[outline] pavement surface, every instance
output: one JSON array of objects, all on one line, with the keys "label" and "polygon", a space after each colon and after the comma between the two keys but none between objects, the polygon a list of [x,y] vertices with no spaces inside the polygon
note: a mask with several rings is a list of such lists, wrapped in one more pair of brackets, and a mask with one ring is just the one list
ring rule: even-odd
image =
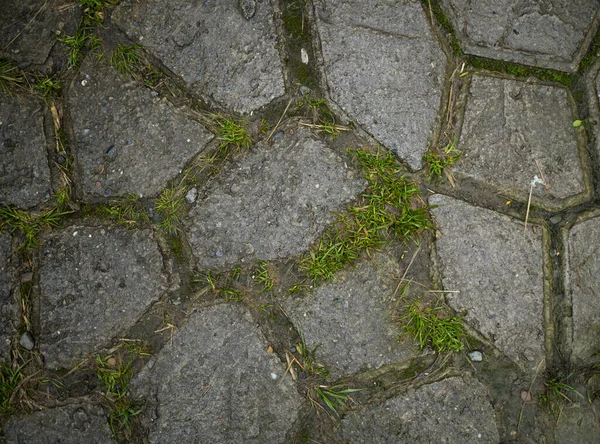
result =
[{"label": "pavement surface", "polygon": [[[599,0],[370,0],[80,0],[4,0],[0,17],[0,442],[13,443],[512,443],[600,443],[600,75]],[[405,221],[374,230],[377,241],[368,248],[354,246],[349,239],[366,239],[372,227],[355,223],[374,207],[372,216]],[[392,185],[382,185],[361,159],[392,156]],[[415,331],[415,311],[437,328],[438,338],[458,337],[451,351]],[[398,186],[407,194],[405,206],[377,205],[377,192]],[[338,264],[326,275],[313,275],[308,264],[318,261]]]}]

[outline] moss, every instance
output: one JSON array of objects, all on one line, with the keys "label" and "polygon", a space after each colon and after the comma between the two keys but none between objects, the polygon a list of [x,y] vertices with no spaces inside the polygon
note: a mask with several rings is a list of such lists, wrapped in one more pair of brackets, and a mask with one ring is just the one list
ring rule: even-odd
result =
[{"label": "moss", "polygon": [[600,51],[600,27],[596,33],[587,52],[581,61],[578,68],[578,72],[581,73],[592,63],[596,56]]},{"label": "moss", "polygon": [[303,63],[301,59],[301,50],[311,51],[312,43],[311,32],[308,21],[304,16],[304,12],[306,5],[306,0],[299,0],[297,1],[284,2],[282,14],[282,20],[284,29],[288,37],[287,41],[289,57],[288,61],[293,78],[296,83],[307,86],[313,89],[317,87],[316,76],[311,65]]},{"label": "moss", "polygon": [[471,56],[466,56],[466,60],[473,68],[482,69],[508,74],[517,77],[524,78],[535,77],[544,81],[553,81],[569,87],[573,82],[573,76],[570,74],[550,69],[537,68],[510,62],[489,59],[481,57]]},{"label": "moss", "polygon": [[183,244],[180,238],[174,234],[169,237],[169,243],[170,249],[178,263],[183,263],[184,261],[183,248]]},{"label": "moss", "polygon": [[453,26],[445,14],[440,4],[439,0],[420,0],[427,14],[431,13],[448,38],[450,46],[454,54],[458,56],[462,56],[463,52]]}]

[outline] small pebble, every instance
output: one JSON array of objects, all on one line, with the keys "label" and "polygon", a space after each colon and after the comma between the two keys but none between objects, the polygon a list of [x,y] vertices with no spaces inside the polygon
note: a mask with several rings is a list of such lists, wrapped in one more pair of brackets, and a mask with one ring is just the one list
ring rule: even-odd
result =
[{"label": "small pebble", "polygon": [[34,348],[35,344],[34,339],[30,332],[27,331],[22,334],[20,339],[19,342],[20,345],[27,350],[31,350]]},{"label": "small pebble", "polygon": [[21,275],[21,283],[24,283],[32,281],[33,277],[33,273],[31,272],[26,272]]},{"label": "small pebble", "polygon": [[469,353],[468,354],[469,359],[473,362],[480,362],[483,360],[483,356],[482,352],[476,350]]},{"label": "small pebble", "polygon": [[112,195],[112,190],[110,188],[106,188],[108,189],[105,189],[105,196],[109,196]]},{"label": "small pebble", "polygon": [[273,373],[270,374],[270,375],[273,380],[277,379],[277,374]]},{"label": "small pebble", "polygon": [[301,95],[306,95],[310,93],[311,91],[312,90],[308,87],[303,85],[301,87],[300,85],[299,91]]},{"label": "small pebble", "polygon": [[196,201],[198,193],[198,191],[196,187],[193,187],[186,193],[185,198],[188,204],[192,204]]},{"label": "small pebble", "polygon": [[58,164],[62,164],[61,165],[65,163],[66,162],[66,158],[64,156],[60,155],[59,155],[57,159]]},{"label": "small pebble", "polygon": [[116,156],[116,149],[114,145],[112,145],[107,149],[106,153],[109,159],[114,159]]},{"label": "small pebble", "polygon": [[274,140],[278,140],[282,138],[284,134],[283,131],[280,131],[276,132],[273,138]]},{"label": "small pebble", "polygon": [[295,353],[297,349],[295,348],[297,347],[293,346],[290,348],[290,352]]},{"label": "small pebble", "polygon": [[215,255],[218,257],[222,257],[223,255],[223,251],[220,247],[216,252]]},{"label": "small pebble", "polygon": [[90,133],[90,129],[85,128],[83,131],[83,135],[88,135]]}]

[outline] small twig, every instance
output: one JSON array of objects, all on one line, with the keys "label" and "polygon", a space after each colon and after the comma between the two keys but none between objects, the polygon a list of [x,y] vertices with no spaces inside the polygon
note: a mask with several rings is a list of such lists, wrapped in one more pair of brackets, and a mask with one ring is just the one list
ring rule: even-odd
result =
[{"label": "small twig", "polygon": [[534,182],[532,182],[530,186],[530,190],[527,207],[525,220],[524,229],[524,241],[525,239],[527,226],[530,209],[534,184]]},{"label": "small twig", "polygon": [[289,101],[284,111],[279,119],[277,123],[269,135],[266,140],[266,142],[268,142],[276,131],[281,123],[291,104],[294,99],[294,97],[292,97]]},{"label": "small twig", "polygon": [[298,122],[299,125],[311,128],[323,129],[326,128],[332,128],[337,131],[349,131],[352,129],[351,128],[339,125],[332,125],[330,126],[318,124],[312,124],[304,122]]},{"label": "small twig", "polygon": [[[536,371],[532,380],[529,387],[528,392],[530,394],[532,388],[540,369],[541,364],[545,361],[545,357],[542,357],[537,367],[536,366]],[[523,400],[520,412],[517,428],[517,433],[518,433],[522,419],[524,408],[525,402],[527,401]]]},{"label": "small twig", "polygon": [[400,287],[400,286],[404,281],[409,270],[413,263],[416,258],[417,254],[421,251],[421,247],[419,246],[413,255],[401,278],[394,292],[391,296],[389,300],[391,300],[395,298]]}]

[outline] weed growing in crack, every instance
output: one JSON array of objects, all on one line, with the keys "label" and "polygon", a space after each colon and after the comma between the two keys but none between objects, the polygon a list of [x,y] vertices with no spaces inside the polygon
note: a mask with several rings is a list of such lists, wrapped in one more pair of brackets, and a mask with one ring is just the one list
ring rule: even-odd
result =
[{"label": "weed growing in crack", "polygon": [[456,149],[454,142],[450,142],[444,149],[442,153],[428,152],[424,155],[423,160],[427,167],[429,180],[436,179],[441,179],[446,168],[447,168],[455,164],[464,154]]},{"label": "weed growing in crack", "polygon": [[538,396],[538,404],[548,412],[558,418],[561,414],[566,404],[573,404],[575,395],[585,401],[585,397],[571,385],[567,384],[567,381],[574,375],[572,373],[566,377],[557,376],[549,379],[544,383],[547,392]]},{"label": "weed growing in crack", "polygon": [[445,316],[443,313],[443,308],[439,306],[426,308],[421,306],[418,302],[414,302],[406,307],[406,313],[401,319],[402,327],[407,335],[411,336],[418,343],[421,350],[430,345],[436,352],[461,351],[464,347],[462,340],[464,336],[464,328],[459,317]]},{"label": "weed growing in crack", "polygon": [[303,338],[301,338],[301,342],[296,345],[296,349],[301,358],[301,361],[296,361],[302,370],[309,376],[318,376],[326,379],[329,376],[330,372],[325,365],[321,364],[316,361],[316,352],[320,345],[315,346],[312,350],[308,349]]},{"label": "weed growing in crack", "polygon": [[330,229],[326,231],[317,244],[310,249],[309,255],[301,260],[301,268],[315,284],[320,281],[333,279],[335,272],[356,261],[362,253],[376,250],[394,238],[404,241],[412,239],[422,231],[433,228],[427,213],[427,208],[417,206],[413,199],[419,192],[418,186],[399,175],[399,169],[392,154],[373,154],[364,150],[348,150],[359,162],[363,170],[363,175],[370,185],[355,205],[348,208],[346,213],[340,214]]},{"label": "weed growing in crack", "polygon": [[256,283],[262,285],[261,293],[272,289],[274,285],[274,280],[270,275],[268,262],[261,261],[259,265],[255,271],[253,278]]},{"label": "weed growing in crack", "polygon": [[102,217],[107,218],[127,227],[133,227],[149,221],[149,217],[144,207],[138,199],[136,195],[130,194],[120,199],[109,203],[96,206],[86,205],[81,208],[81,215],[85,217],[90,216]]},{"label": "weed growing in crack", "polygon": [[42,78],[37,78],[33,86],[34,90],[41,96],[45,103],[49,103],[57,93],[61,91],[61,86],[57,79],[51,76],[47,76]]},{"label": "weed growing in crack", "polygon": [[156,200],[155,206],[155,210],[162,216],[163,220],[157,225],[170,234],[174,234],[180,229],[181,221],[181,214],[184,204],[184,189],[179,189],[174,186],[172,186],[165,189]]},{"label": "weed growing in crack", "polygon": [[12,207],[0,208],[0,229],[7,228],[10,234],[16,233],[22,236],[22,240],[18,250],[24,252],[39,245],[39,234],[47,229],[60,227],[64,216],[73,212],[63,210],[59,206],[47,210],[39,215]]},{"label": "weed growing in crack", "polygon": [[21,85],[26,82],[26,79],[21,71],[11,61],[5,60],[0,60],[0,92],[7,95],[11,94],[13,90]]},{"label": "weed growing in crack", "polygon": [[[333,418],[332,414],[339,420],[340,416],[338,411],[343,410],[350,410],[352,401],[350,394],[364,390],[364,388],[348,388],[341,384],[330,386],[321,385],[314,387],[309,397],[311,404],[315,409],[321,409],[325,411]],[[326,406],[329,411],[325,410]]]},{"label": "weed growing in crack", "polygon": [[221,142],[220,148],[232,144],[241,149],[248,149],[252,142],[250,134],[239,123],[227,118],[222,118],[217,123],[218,138]]},{"label": "weed growing in crack", "polygon": [[90,26],[86,24],[82,21],[73,36],[69,36],[59,37],[58,40],[66,45],[69,49],[69,55],[67,61],[67,67],[70,68],[78,67],[81,62],[85,49],[97,49],[101,44],[100,39],[94,35]]},{"label": "weed growing in crack", "polygon": [[15,404],[15,397],[25,378],[23,371],[24,365],[14,369],[9,365],[0,365],[0,414],[8,416],[20,410]]},{"label": "weed growing in crack", "polygon": [[135,72],[139,67],[141,60],[139,52],[140,47],[137,45],[128,45],[118,44],[117,48],[113,52],[110,59],[110,63],[122,76],[131,75],[133,76]]},{"label": "weed growing in crack", "polygon": [[304,108],[309,109],[310,118],[312,123],[301,122],[300,124],[328,134],[335,137],[342,131],[347,131],[351,129],[337,124],[335,117],[327,105],[325,99],[313,99],[306,95],[298,101],[295,110],[297,111]]}]

